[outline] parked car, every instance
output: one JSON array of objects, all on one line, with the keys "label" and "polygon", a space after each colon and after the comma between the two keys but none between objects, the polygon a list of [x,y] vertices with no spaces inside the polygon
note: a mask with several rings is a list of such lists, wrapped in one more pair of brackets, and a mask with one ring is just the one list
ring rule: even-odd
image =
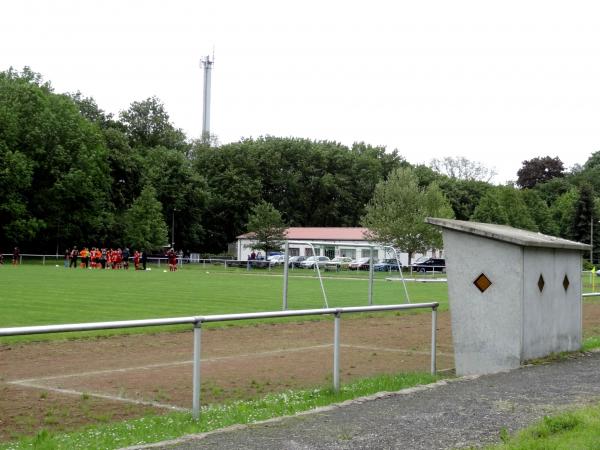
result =
[{"label": "parked car", "polygon": [[292,256],[294,257],[290,257],[288,263],[288,267],[292,268],[293,267],[297,268],[300,267],[300,263],[306,260],[308,258],[305,256]]},{"label": "parked car", "polygon": [[269,257],[269,261],[270,265],[279,265],[279,264],[283,265],[285,262],[285,256],[280,254],[279,254]]},{"label": "parked car", "polygon": [[426,258],[421,261],[417,261],[416,263],[412,265],[412,270],[418,272],[422,273],[434,271],[439,272],[445,272],[445,259],[437,258]]},{"label": "parked car", "polygon": [[348,267],[351,270],[369,270],[370,264],[370,258],[368,257],[364,257],[351,261]]},{"label": "parked car", "polygon": [[315,268],[315,265],[318,264],[320,268],[325,266],[326,263],[330,261],[329,257],[325,256],[313,256],[309,257],[300,263],[300,267],[304,268],[308,268],[310,269]]},{"label": "parked car", "polygon": [[374,271],[382,271],[386,272],[395,271],[399,271],[403,265],[399,265],[397,260],[393,258],[389,258],[391,259],[385,259],[381,261],[378,263],[374,264]]},{"label": "parked car", "polygon": [[347,269],[349,265],[352,260],[352,258],[348,257],[343,257],[339,256],[341,257],[336,257],[331,260],[325,264],[325,270],[334,270],[338,271],[342,269]]}]

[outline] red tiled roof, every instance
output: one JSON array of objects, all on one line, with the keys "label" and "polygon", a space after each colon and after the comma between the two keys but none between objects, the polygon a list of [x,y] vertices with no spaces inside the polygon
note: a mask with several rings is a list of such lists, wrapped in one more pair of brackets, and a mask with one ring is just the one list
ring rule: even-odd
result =
[{"label": "red tiled roof", "polygon": [[[348,241],[367,241],[364,235],[367,231],[367,228],[357,227],[291,227],[287,229],[286,239],[291,240],[325,240]],[[238,239],[251,238],[255,235],[253,233],[247,233],[237,237]]]}]

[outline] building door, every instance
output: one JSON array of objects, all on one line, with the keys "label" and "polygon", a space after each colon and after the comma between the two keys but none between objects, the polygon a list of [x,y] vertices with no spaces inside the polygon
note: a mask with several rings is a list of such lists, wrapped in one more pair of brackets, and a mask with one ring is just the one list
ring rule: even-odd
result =
[{"label": "building door", "polygon": [[335,257],[335,247],[331,246],[327,246],[329,247],[325,247],[324,255],[332,259]]}]

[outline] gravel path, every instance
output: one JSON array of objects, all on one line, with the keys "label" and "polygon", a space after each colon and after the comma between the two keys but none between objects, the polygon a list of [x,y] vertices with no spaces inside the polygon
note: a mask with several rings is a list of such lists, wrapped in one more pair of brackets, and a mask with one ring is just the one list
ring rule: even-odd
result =
[{"label": "gravel path", "polygon": [[588,353],[553,363],[526,367],[509,372],[439,383],[432,387],[408,390],[397,393],[352,402],[297,416],[185,438],[152,446],[154,448],[185,450],[210,448],[227,449],[401,449],[443,449],[482,445],[499,441],[499,433],[504,428],[511,432],[526,426],[546,415],[555,413],[567,407],[581,405],[600,400],[600,353]]}]

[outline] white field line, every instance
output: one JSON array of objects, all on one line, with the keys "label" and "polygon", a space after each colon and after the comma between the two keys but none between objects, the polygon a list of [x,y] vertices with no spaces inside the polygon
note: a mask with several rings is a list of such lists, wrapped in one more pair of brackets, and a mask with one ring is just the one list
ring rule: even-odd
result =
[{"label": "white field line", "polygon": [[[92,371],[44,377],[24,379],[8,381],[9,384],[20,384],[32,382],[46,381],[76,377],[87,377],[91,376],[140,370],[149,370],[166,367],[173,367],[181,365],[188,365],[193,363],[193,360],[187,360],[183,361],[179,361],[121,368]],[[212,362],[242,358],[266,356],[276,354],[296,352],[302,352],[302,351],[332,347],[333,343],[320,345],[282,349],[253,353],[248,353],[224,356],[208,358],[201,358],[201,362]]]},{"label": "white field line", "polygon": [[40,389],[67,395],[82,396],[86,395],[92,397],[115,401],[137,404],[138,405],[152,406],[158,408],[180,411],[189,411],[189,408],[184,408],[173,405],[150,401],[139,400],[118,396],[114,396],[106,394],[84,391],[79,391],[71,389],[56,388],[42,384],[37,384],[32,382],[22,381],[13,381],[7,383],[24,387]]},{"label": "white field line", "polygon": [[[192,364],[194,360],[187,360],[162,363],[160,363],[122,368],[108,369],[75,373],[33,378],[12,380],[6,382],[9,384],[20,384],[35,383],[43,381],[49,381],[69,378],[88,377],[92,376],[116,373],[121,373],[140,370],[152,370],[157,368],[172,367]],[[332,347],[332,343],[312,346],[291,348],[287,349],[280,349],[255,353],[248,353],[209,358],[201,358],[201,362],[214,362],[242,358],[266,356],[275,354],[299,352]],[[357,349],[408,354],[429,355],[429,351],[416,351],[403,349],[372,346],[367,346],[347,344],[341,344],[341,348]],[[448,356],[453,355],[437,351],[437,355]]]},{"label": "white field line", "polygon": [[[391,352],[407,354],[425,355],[429,355],[432,353],[428,351],[417,351],[404,349],[392,348],[381,347],[371,346],[355,345],[349,344],[341,344],[341,347],[368,350],[378,351],[385,352]],[[453,355],[444,352],[436,351],[436,355],[449,356]]]},{"label": "white field line", "polygon": [[[122,368],[101,370],[34,378],[5,381],[9,384],[38,389],[69,395],[81,396],[86,395],[93,397],[104,399],[179,411],[188,411],[190,409],[157,402],[140,400],[94,392],[60,388],[50,386],[43,382],[68,378],[84,377],[141,370],[149,370],[166,367],[173,367],[192,364],[193,360],[187,360]],[[267,351],[255,353],[250,353],[208,358],[202,358],[200,362],[212,362],[242,358],[266,356],[276,354],[298,352],[332,347],[333,343],[320,345]],[[410,354],[429,355],[429,352],[384,347],[341,344],[343,348]],[[452,356],[449,354],[438,352],[438,355]]]}]

